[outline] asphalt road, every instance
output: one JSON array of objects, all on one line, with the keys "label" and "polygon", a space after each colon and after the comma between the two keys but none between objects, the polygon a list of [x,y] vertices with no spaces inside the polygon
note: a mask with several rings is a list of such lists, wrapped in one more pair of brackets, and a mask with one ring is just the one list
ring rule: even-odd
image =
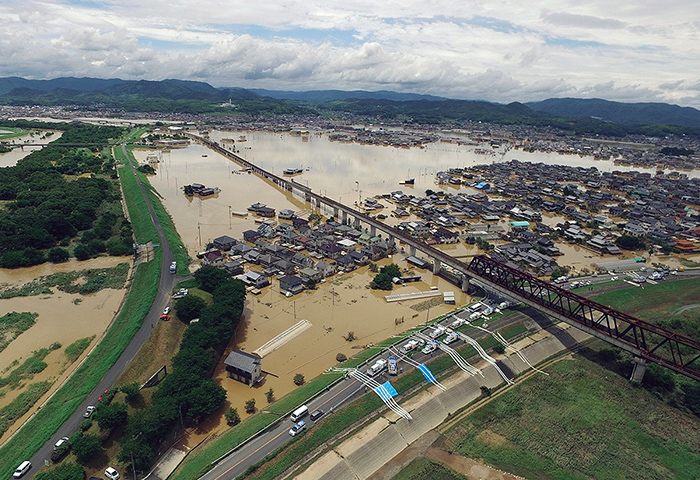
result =
[{"label": "asphalt road", "polygon": [[[226,480],[233,479],[244,473],[248,467],[258,462],[293,439],[288,432],[294,423],[287,418],[278,423],[268,431],[255,438],[224,459],[199,480]],[[310,412],[320,409],[324,410],[325,414],[319,421],[336,411],[342,406],[363,395],[368,391],[362,383],[348,376],[346,379],[334,385],[325,392],[306,404]],[[489,330],[496,330],[512,323],[524,320],[534,320],[531,316],[515,311],[489,324]],[[411,358],[418,363],[423,363],[443,353],[438,350],[430,354],[424,354],[419,351],[414,352]],[[384,372],[372,378],[381,384],[393,378]],[[406,374],[413,368],[404,361],[400,361],[399,365]],[[307,423],[307,429],[313,428],[313,423],[307,415],[303,420]],[[487,335],[483,332],[473,333],[473,338],[481,338]],[[458,341],[450,346],[456,348],[460,347],[464,342]],[[466,318],[470,312],[466,311],[459,314],[460,318]],[[440,322],[447,326],[454,318],[450,318]],[[390,353],[384,353],[381,358],[387,358]],[[370,390],[369,394],[376,394]],[[428,326],[425,330],[431,330]],[[540,318],[534,319],[539,322]]]},{"label": "asphalt road", "polygon": [[[57,431],[51,438],[30,460],[33,467],[25,478],[32,478],[44,464],[45,460],[50,458],[55,443],[62,437],[66,436],[70,437],[78,428],[80,424],[84,419],[83,414],[88,406],[97,404],[98,398],[104,391],[112,388],[115,383],[139,351],[153,331],[152,324],[157,322],[162,311],[170,301],[172,290],[177,281],[177,277],[169,273],[169,266],[173,259],[173,254],[145,189],[136,175],[135,168],[131,165],[132,170],[136,178],[152,219],[155,225],[162,251],[161,277],[155,300],[148,314],[144,319],[141,327],[118,359],[88,397]],[[121,145],[122,150],[126,156],[125,146]]]}]

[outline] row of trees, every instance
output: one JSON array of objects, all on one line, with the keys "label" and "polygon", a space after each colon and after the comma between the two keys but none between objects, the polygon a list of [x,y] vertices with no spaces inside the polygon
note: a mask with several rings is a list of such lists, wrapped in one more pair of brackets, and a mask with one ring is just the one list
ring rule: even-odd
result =
[{"label": "row of trees", "polygon": [[[177,422],[197,423],[214,411],[224,402],[226,395],[225,390],[210,378],[216,363],[223,353],[242,315],[245,298],[245,287],[243,283],[233,279],[228,273],[210,266],[204,266],[194,274],[200,288],[212,294],[213,302],[209,305],[195,301],[198,305],[186,318],[193,319],[192,315],[198,316],[200,321],[189,326],[184,335],[178,352],[173,359],[172,372],[166,377],[153,395],[151,405],[135,413],[129,418],[118,458],[125,463],[132,463],[139,471],[148,468],[162,441]],[[174,305],[177,313],[184,312],[183,306],[193,303],[187,296]]]}]

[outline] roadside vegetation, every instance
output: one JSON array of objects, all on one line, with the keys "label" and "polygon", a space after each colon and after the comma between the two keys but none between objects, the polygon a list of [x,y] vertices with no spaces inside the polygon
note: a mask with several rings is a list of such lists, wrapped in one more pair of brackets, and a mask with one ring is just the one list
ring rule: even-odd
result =
[{"label": "roadside vegetation", "polygon": [[162,381],[153,394],[151,404],[131,414],[126,423],[126,434],[118,440],[121,447],[118,457],[121,462],[141,471],[147,470],[160,446],[177,423],[198,424],[222,404],[226,396],[225,390],[209,377],[230,339],[242,315],[245,299],[245,286],[220,269],[204,266],[194,273],[201,287],[213,294],[212,303],[201,310],[199,322],[188,327],[184,333],[179,351],[172,360],[173,367],[169,375]]},{"label": "roadside vegetation", "polygon": [[[4,435],[7,430],[21,417],[31,409],[36,403],[49,389],[53,382],[49,381],[43,381],[30,384],[11,402],[0,410],[0,436]],[[12,471],[12,467],[7,467],[9,473]],[[13,465],[18,464],[18,462],[11,464]]]},{"label": "roadside vegetation", "polygon": [[441,463],[423,458],[415,458],[396,475],[391,480],[467,480],[467,477],[453,471]]},{"label": "roadside vegetation", "polygon": [[77,340],[65,348],[64,354],[67,359],[69,363],[72,363],[80,357],[85,350],[95,338],[95,335],[90,337],[85,337]]},{"label": "roadside vegetation", "polygon": [[[186,247],[182,241],[176,229],[172,219],[165,209],[160,199],[160,197],[150,185],[146,175],[142,172],[138,172],[137,174],[145,188],[153,206],[164,233],[172,250],[174,259],[177,263],[177,273],[181,275],[186,275],[189,273],[188,266],[191,261]],[[129,157],[129,162],[135,162],[131,153],[131,147],[128,147]]]},{"label": "roadside vegetation", "polygon": [[[594,362],[577,355],[574,360],[561,360],[548,369],[549,376],[535,375],[497,397],[470,415],[442,437],[440,445],[447,451],[473,458],[483,458],[486,463],[527,478],[558,479],[658,479],[663,478],[694,479],[700,469],[700,439],[697,435],[700,420],[668,407],[644,390],[635,387],[624,377],[613,374]],[[585,354],[595,355],[595,349]]]}]

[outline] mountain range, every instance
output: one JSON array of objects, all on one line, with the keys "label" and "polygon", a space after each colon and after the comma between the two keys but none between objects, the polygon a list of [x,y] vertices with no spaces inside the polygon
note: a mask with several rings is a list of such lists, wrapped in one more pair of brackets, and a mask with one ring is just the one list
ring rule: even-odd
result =
[{"label": "mountain range", "polygon": [[511,123],[563,125],[562,119],[577,119],[578,124],[610,123],[623,126],[662,125],[700,128],[700,110],[662,103],[622,103],[599,99],[553,98],[538,102],[502,104],[482,101],[455,100],[437,96],[387,91],[364,91],[318,90],[304,92],[233,88],[217,88],[207,83],[173,79],[158,81],[64,77],[48,80],[33,80],[16,77],[0,77],[0,104],[17,105],[75,105],[92,108],[111,107],[134,111],[158,111],[192,113],[211,113],[235,101],[237,112],[251,114],[279,114],[312,113],[312,109],[323,109],[331,111],[346,111],[361,115],[385,118],[406,118],[425,123],[470,120]]}]

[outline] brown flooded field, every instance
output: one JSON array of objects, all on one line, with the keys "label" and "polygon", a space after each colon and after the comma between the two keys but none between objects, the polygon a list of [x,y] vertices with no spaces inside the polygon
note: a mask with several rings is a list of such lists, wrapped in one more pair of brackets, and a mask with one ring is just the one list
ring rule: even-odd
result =
[{"label": "brown flooded field", "polygon": [[[455,291],[457,305],[468,303],[470,297],[445,280],[422,270],[413,272],[422,276],[422,282],[393,288],[392,292],[371,290],[367,287],[373,275],[364,267],[353,272],[333,277],[320,284],[316,291],[307,291],[290,298],[280,294],[277,282],[257,296],[249,296],[244,317],[227,352],[235,348],[251,352],[302,320],[309,320],[312,326],[277,350],[264,357],[262,363],[263,370],[269,373],[263,382],[251,388],[227,377],[221,363],[214,376],[227,389],[229,406],[237,408],[242,417],[245,417],[244,401],[254,398],[259,409],[263,409],[267,403],[265,392],[272,387],[277,399],[296,388],[293,382],[294,374],[301,373],[309,380],[336,364],[336,354],[342,353],[349,357],[367,346],[403,332],[432,318],[450,312],[455,306],[445,305],[440,297],[438,305],[412,309],[426,300],[386,303],[384,295],[428,290],[434,285],[441,291]],[[402,256],[398,255],[391,259],[385,259],[382,264],[394,262],[403,268],[407,266]],[[342,337],[352,330],[358,339],[349,343]],[[192,446],[201,438],[196,435],[187,442]],[[222,418],[217,427],[228,428]]]},{"label": "brown flooded field", "polygon": [[[39,314],[34,325],[11,342],[0,354],[0,371],[6,371],[16,360],[20,363],[36,350],[48,347],[57,341],[63,348],[51,352],[46,358],[47,368],[25,383],[49,380],[53,382],[53,388],[36,405],[40,405],[60,384],[67,374],[74,370],[80,359],[73,365],[67,365],[63,349],[78,339],[92,336],[96,337],[86,351],[90,350],[99,340],[114,317],[124,296],[124,290],[114,290],[106,289],[91,295],[69,294],[55,290],[55,294],[4,299],[0,299],[0,314],[11,312],[35,312]],[[21,285],[39,277],[59,272],[111,267],[129,260],[123,257],[106,257],[81,262],[73,261],[60,264],[45,264],[28,268],[13,270],[0,269],[0,284]],[[0,408],[12,401],[23,389],[8,390],[7,393],[0,398]],[[19,420],[0,440],[3,443],[34,410],[33,408],[27,415]]]}]

